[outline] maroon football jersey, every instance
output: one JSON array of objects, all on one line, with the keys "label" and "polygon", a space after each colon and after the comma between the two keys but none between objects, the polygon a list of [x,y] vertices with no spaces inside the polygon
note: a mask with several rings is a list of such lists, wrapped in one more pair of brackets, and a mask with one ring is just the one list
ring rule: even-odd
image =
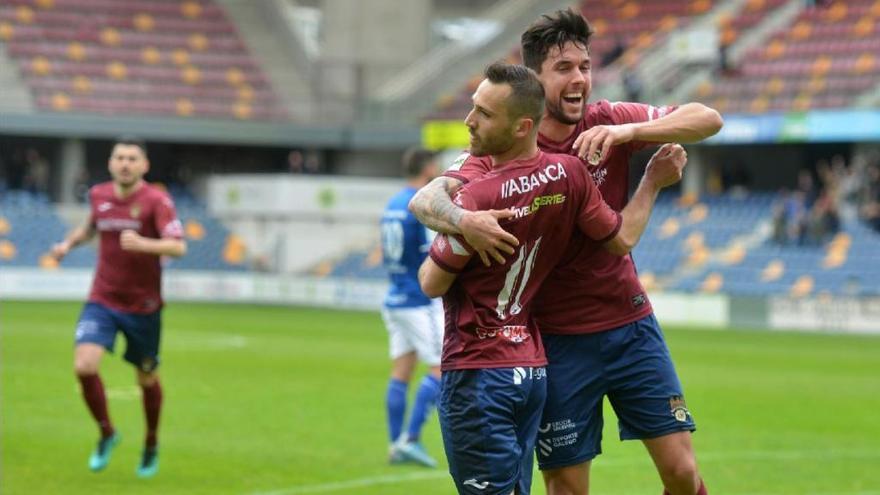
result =
[{"label": "maroon football jersey", "polygon": [[121,248],[120,233],[124,230],[134,230],[143,237],[156,238],[182,238],[183,232],[171,198],[163,191],[146,183],[126,199],[116,198],[112,181],[95,185],[90,191],[91,221],[99,236],[98,263],[88,301],[99,303],[120,311],[139,314],[146,314],[154,312],[162,307],[160,256],[126,251]]},{"label": "maroon football jersey", "polygon": [[[546,333],[567,334],[589,333],[612,329],[643,318],[652,312],[652,307],[640,282],[631,256],[616,256],[606,251],[601,245],[575,233],[566,254],[536,298],[533,313],[542,331]],[[656,107],[644,104],[623,102],[613,103],[604,100],[586,105],[583,118],[569,137],[560,142],[552,141],[539,134],[538,141],[540,148],[549,153],[576,154],[571,145],[581,133],[596,125],[614,125],[650,121],[662,117],[678,108],[670,106]],[[655,143],[631,142],[611,148],[603,161],[596,166],[588,168],[605,201],[616,211],[622,211],[628,200],[629,159],[633,153]],[[489,169],[485,161],[462,155],[445,174],[466,183],[483,176]]]},{"label": "maroon football jersey", "polygon": [[442,269],[460,274],[444,298],[446,325],[441,366],[443,370],[545,365],[546,361],[537,328],[531,316],[530,305],[539,287],[564,254],[574,230],[579,229],[587,237],[600,243],[616,235],[621,223],[619,214],[606,205],[578,159],[569,155],[555,155],[539,152],[534,158],[508,163],[465,185],[455,197],[456,203],[469,210],[503,209],[511,207],[516,213],[513,218],[502,221],[502,227],[520,240],[518,251],[503,264],[485,267],[463,240],[454,236],[437,236],[429,254]]}]

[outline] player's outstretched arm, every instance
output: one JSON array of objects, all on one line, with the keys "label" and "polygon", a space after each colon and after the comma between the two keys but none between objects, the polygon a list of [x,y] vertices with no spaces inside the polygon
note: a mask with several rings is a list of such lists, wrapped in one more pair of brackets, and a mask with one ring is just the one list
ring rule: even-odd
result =
[{"label": "player's outstretched arm", "polygon": [[582,133],[574,142],[573,149],[577,150],[577,155],[583,159],[589,158],[590,164],[597,164],[603,159],[612,146],[633,141],[653,142],[696,143],[715,134],[723,127],[723,120],[719,112],[700,103],[687,103],[664,116],[655,120],[617,125],[605,125],[595,126]]},{"label": "player's outstretched arm", "polygon": [[94,236],[96,232],[90,219],[70,232],[64,240],[53,245],[49,254],[59,262],[68,254],[70,250],[79,245],[88,241]]},{"label": "player's outstretched arm", "polygon": [[660,190],[681,181],[682,173],[687,161],[687,156],[684,148],[677,144],[664,144],[651,158],[636,192],[621,213],[622,223],[618,234],[604,245],[607,250],[615,254],[624,255],[630,252],[638,242],[646,227],[652,210]]},{"label": "player's outstretched arm", "polygon": [[443,270],[431,257],[427,257],[419,268],[418,277],[421,289],[426,296],[433,298],[444,296],[455,280],[457,275]]},{"label": "player's outstretched arm", "polygon": [[182,257],[186,252],[187,248],[185,240],[174,238],[164,238],[158,239],[143,237],[133,230],[123,230],[120,235],[120,244],[123,250],[138,252],[160,256]]},{"label": "player's outstretched arm", "polygon": [[514,212],[507,210],[469,211],[453,203],[451,196],[463,185],[461,181],[448,177],[438,177],[418,191],[409,204],[409,209],[423,225],[438,232],[448,234],[461,234],[479,255],[483,263],[487,266],[491,264],[490,257],[503,265],[505,260],[502,253],[513,254],[519,241],[499,226],[499,220],[513,216]]}]

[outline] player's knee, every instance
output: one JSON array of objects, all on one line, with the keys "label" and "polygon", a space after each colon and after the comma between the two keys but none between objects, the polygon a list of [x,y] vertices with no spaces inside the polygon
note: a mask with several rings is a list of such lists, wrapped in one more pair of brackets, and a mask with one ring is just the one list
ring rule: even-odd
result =
[{"label": "player's knee", "polygon": [[546,489],[548,495],[588,495],[588,487],[586,477],[579,471],[567,469],[553,469],[543,471],[544,480]]},{"label": "player's knee", "polygon": [[138,384],[142,387],[151,387],[155,385],[158,381],[158,374],[154,372],[149,372],[149,373],[138,370],[137,377]]},{"label": "player's knee", "polygon": [[668,480],[676,484],[686,484],[699,483],[699,476],[695,459],[691,456],[685,456],[668,465],[663,468],[662,476],[664,480]]},{"label": "player's knee", "polygon": [[79,357],[79,356],[74,359],[74,371],[77,376],[84,376],[93,375],[98,373],[98,361],[84,357]]}]

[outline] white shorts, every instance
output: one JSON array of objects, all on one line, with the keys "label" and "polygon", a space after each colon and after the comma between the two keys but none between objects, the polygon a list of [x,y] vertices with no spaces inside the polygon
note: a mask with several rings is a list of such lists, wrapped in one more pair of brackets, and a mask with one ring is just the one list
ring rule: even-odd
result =
[{"label": "white shorts", "polygon": [[440,366],[444,327],[443,305],[440,299],[434,299],[430,305],[405,308],[383,308],[382,317],[389,334],[389,340],[390,358],[395,359],[412,351],[416,352],[419,359],[430,366]]}]

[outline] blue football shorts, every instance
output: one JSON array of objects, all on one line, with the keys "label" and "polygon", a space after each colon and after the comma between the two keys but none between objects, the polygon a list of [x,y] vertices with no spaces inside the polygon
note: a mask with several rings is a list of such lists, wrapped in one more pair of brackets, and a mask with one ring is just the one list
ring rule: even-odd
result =
[{"label": "blue football shorts", "polygon": [[542,335],[548,362],[547,398],[538,434],[536,449],[540,470],[576,465],[600,455],[603,424],[603,398],[607,395],[618,419],[620,440],[654,438],[681,431],[695,431],[695,424],[686,405],[682,388],[656,317],[650,315],[642,319],[612,330],[580,335]]},{"label": "blue football shorts", "polygon": [[124,359],[143,371],[149,373],[156,369],[159,363],[159,352],[161,332],[161,310],[148,314],[135,314],[118,311],[97,303],[89,302],[84,305],[77,324],[75,338],[76,345],[84,343],[91,343],[100,345],[110,352],[113,352],[117,332],[122,332],[127,342]]},{"label": "blue football shorts", "polygon": [[534,442],[546,394],[546,370],[542,367],[501,368],[446,371],[442,373],[440,399],[438,407],[442,435],[450,472],[459,494],[476,495],[508,495],[516,488],[519,495],[529,495],[531,485]]}]

